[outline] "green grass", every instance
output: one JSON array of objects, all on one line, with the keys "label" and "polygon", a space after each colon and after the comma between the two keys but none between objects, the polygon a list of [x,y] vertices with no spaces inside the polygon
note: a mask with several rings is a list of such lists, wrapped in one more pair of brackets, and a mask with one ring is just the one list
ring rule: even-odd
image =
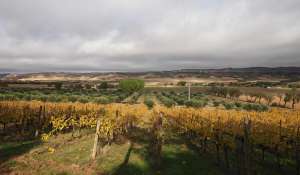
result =
[{"label": "green grass", "polygon": [[211,158],[201,155],[201,156],[186,147],[184,144],[180,145],[168,144],[163,147],[163,168],[161,174],[168,175],[194,175],[199,174],[199,175],[203,174],[208,175],[220,175],[222,174],[220,170],[215,166],[214,162]]},{"label": "green grass", "polygon": [[[216,156],[209,153],[200,153],[195,151],[191,145],[186,145],[183,139],[174,133],[168,131],[165,135],[166,139],[162,149],[162,162],[161,169],[157,170],[153,168],[151,159],[148,151],[149,141],[146,133],[141,130],[135,131],[136,136],[131,136],[133,143],[125,139],[113,144],[106,149],[105,153],[98,154],[96,160],[92,161],[90,157],[94,138],[94,130],[83,130],[81,136],[73,138],[71,133],[63,134],[51,137],[49,141],[45,143],[34,141],[12,142],[0,143],[0,174],[10,173],[37,174],[43,174],[50,175],[54,174],[69,175],[91,174],[112,175],[223,175],[225,170],[224,167],[221,168],[216,165]],[[291,166],[292,162],[285,161],[288,166],[282,171],[276,167],[276,160],[274,155],[266,153],[265,158],[265,162],[254,168],[261,174],[270,174],[279,175],[285,172],[289,174],[296,174]],[[231,168],[235,173],[234,152],[229,152]],[[259,149],[254,156],[259,159],[260,154]],[[48,148],[53,148],[55,152],[50,152]]]},{"label": "green grass", "polygon": [[[8,172],[30,174],[43,174],[50,175],[55,174],[78,175],[82,174],[125,175],[217,175],[223,175],[224,169],[219,168],[216,164],[216,160],[215,156],[208,153],[200,154],[194,151],[192,147],[188,146],[177,135],[165,135],[169,138],[162,147],[162,168],[158,171],[154,169],[151,163],[148,151],[148,143],[147,136],[142,132],[134,138],[135,142],[131,145],[129,141],[123,140],[123,142],[114,143],[108,148],[106,152],[98,155],[94,162],[90,158],[94,135],[93,130],[86,130],[81,133],[82,137],[72,138],[71,134],[61,134],[51,138],[48,142],[40,144],[39,142],[35,141],[12,142],[0,143],[0,175]],[[274,156],[266,153],[265,159],[264,163],[254,169],[261,174],[269,174],[280,175],[282,172],[289,172],[289,174],[295,174],[295,170],[291,167],[293,163],[287,161],[283,171],[279,170],[276,166],[276,160]],[[55,148],[53,153],[49,152],[48,148]],[[255,157],[259,158],[261,152],[257,152]],[[230,152],[230,158],[234,157],[233,152]],[[231,162],[231,167],[235,165],[234,162]]]},{"label": "green grass", "polygon": [[[0,144],[1,153],[5,150],[7,150],[0,158],[4,164],[0,168],[0,174],[5,169],[14,172],[34,174],[71,174],[96,174],[119,175],[151,175],[156,174],[177,175],[208,174],[215,175],[222,174],[216,168],[212,162],[214,161],[198,155],[191,150],[190,150],[183,144],[173,143],[164,145],[162,153],[163,159],[161,171],[155,171],[150,164],[147,146],[148,148],[147,142],[140,142],[137,140],[132,146],[127,140],[123,143],[115,143],[110,146],[104,154],[98,154],[96,161],[91,161],[90,157],[93,144],[93,138],[94,134],[90,131],[86,131],[82,133],[82,137],[72,139],[71,134],[62,134],[51,138],[49,142],[37,145],[36,142],[4,143]],[[47,148],[53,148],[56,150],[53,153],[49,152]],[[18,155],[19,157],[15,158],[11,155]],[[7,158],[4,159],[3,155]]]},{"label": "green grass", "polygon": [[39,142],[37,141],[22,141],[20,142],[5,142],[0,144],[0,163],[8,160],[13,157],[20,155],[27,152],[29,150],[33,148],[39,144]]}]

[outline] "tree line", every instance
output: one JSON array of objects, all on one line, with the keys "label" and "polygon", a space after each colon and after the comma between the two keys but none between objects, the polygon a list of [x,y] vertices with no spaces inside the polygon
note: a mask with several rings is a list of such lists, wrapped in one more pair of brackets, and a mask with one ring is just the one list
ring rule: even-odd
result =
[{"label": "tree line", "polygon": [[[284,107],[288,107],[287,104],[291,102],[291,108],[293,108],[294,109],[296,104],[300,102],[300,92],[298,92],[296,88],[292,88],[292,89],[285,93],[278,93],[277,95],[271,94],[273,93],[253,92],[245,93],[240,90],[241,89],[229,87],[216,86],[212,86],[206,91],[210,94],[220,97],[234,99],[239,99],[242,95],[247,96],[247,101],[249,101],[253,103],[260,103],[260,105],[264,99],[268,105],[280,106]],[[277,103],[271,103],[275,100],[275,96],[279,98],[279,102]]]}]

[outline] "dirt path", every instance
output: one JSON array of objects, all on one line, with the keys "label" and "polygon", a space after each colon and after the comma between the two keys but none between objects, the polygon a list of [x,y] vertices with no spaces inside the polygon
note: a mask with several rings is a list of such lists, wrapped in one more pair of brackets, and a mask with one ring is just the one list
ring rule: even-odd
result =
[{"label": "dirt path", "polygon": [[133,93],[130,95],[121,102],[123,103],[129,103],[132,99],[135,94],[136,93]]}]

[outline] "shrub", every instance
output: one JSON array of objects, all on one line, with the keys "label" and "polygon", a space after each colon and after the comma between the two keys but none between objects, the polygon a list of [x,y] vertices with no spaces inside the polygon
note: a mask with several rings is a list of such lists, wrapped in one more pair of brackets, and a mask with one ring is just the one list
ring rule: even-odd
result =
[{"label": "shrub", "polygon": [[269,108],[265,105],[255,104],[246,103],[248,104],[244,104],[242,107],[243,109],[249,111],[254,110],[252,111],[257,111],[261,112],[269,110],[267,109]]},{"label": "shrub", "polygon": [[48,101],[53,102],[61,102],[62,99],[58,96],[54,95],[50,95],[48,98]]},{"label": "shrub", "polygon": [[176,104],[173,100],[166,98],[163,100],[163,104],[167,107],[171,107],[175,105]]},{"label": "shrub", "polygon": [[80,97],[78,101],[81,103],[88,103],[89,101],[89,99],[85,97],[81,97],[81,99]]},{"label": "shrub", "polygon": [[99,97],[95,99],[95,102],[99,104],[107,104],[111,103],[111,100],[109,98],[105,97]]},{"label": "shrub", "polygon": [[48,101],[48,97],[45,95],[41,95],[39,98],[40,101],[44,102]]},{"label": "shrub", "polygon": [[259,105],[260,107],[260,111],[263,111],[261,112],[269,110],[268,106],[264,105]]},{"label": "shrub", "polygon": [[178,105],[184,105],[185,103],[185,99],[181,98],[183,97],[174,96],[173,99],[174,100],[176,101]]},{"label": "shrub", "polygon": [[73,95],[71,96],[70,97],[69,95],[68,100],[72,102],[76,102],[77,101],[77,97]]},{"label": "shrub", "polygon": [[169,99],[169,98],[162,95],[157,95],[158,99],[167,107],[171,107],[175,105],[176,104],[174,100]]},{"label": "shrub", "polygon": [[123,100],[129,96],[126,94],[121,94],[117,96],[120,98],[116,100],[119,101],[119,102]]},{"label": "shrub", "polygon": [[106,81],[102,82],[99,86],[96,87],[99,89],[107,89],[109,87],[108,82],[104,82]]},{"label": "shrub", "polygon": [[15,94],[16,98],[23,100],[22,99],[24,98],[24,94],[22,93],[17,93]]},{"label": "shrub", "polygon": [[234,104],[237,108],[241,108],[242,107],[242,103],[238,102],[235,102]]},{"label": "shrub", "polygon": [[86,89],[90,90],[92,87],[92,85],[90,84],[86,84],[84,85],[85,89]]},{"label": "shrub", "polygon": [[29,101],[31,101],[32,100],[32,96],[30,95],[25,95],[24,98],[24,100]]},{"label": "shrub", "polygon": [[184,86],[188,83],[184,81],[180,81],[176,84],[179,86]]},{"label": "shrub", "polygon": [[234,108],[234,104],[230,103],[225,103],[223,104],[225,108],[225,109],[229,110]]},{"label": "shrub", "polygon": [[220,102],[218,101],[213,101],[213,103],[214,107],[218,107],[220,104]]},{"label": "shrub", "polygon": [[147,97],[144,101],[144,103],[149,109],[153,108],[154,104],[153,100],[152,100],[148,98]]},{"label": "shrub", "polygon": [[203,107],[207,104],[203,101],[192,99],[193,100],[185,101],[185,105],[188,107]]},{"label": "shrub", "polygon": [[54,83],[54,85],[56,90],[60,90],[62,88],[63,84],[62,82],[58,82]]}]

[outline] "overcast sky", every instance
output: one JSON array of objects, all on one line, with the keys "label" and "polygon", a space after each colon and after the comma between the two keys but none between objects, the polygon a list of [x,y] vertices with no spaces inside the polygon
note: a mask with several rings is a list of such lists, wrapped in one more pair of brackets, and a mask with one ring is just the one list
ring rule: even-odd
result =
[{"label": "overcast sky", "polygon": [[46,71],[121,71],[166,70],[185,68],[205,68],[263,66],[300,66],[300,0],[104,0],[0,0],[0,71],[27,71],[31,72]]}]

